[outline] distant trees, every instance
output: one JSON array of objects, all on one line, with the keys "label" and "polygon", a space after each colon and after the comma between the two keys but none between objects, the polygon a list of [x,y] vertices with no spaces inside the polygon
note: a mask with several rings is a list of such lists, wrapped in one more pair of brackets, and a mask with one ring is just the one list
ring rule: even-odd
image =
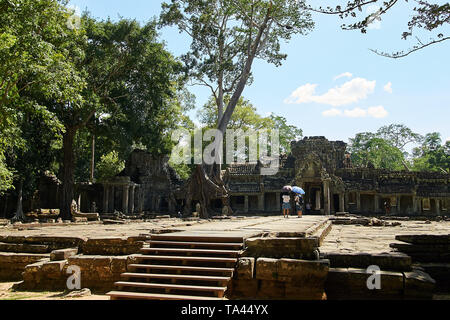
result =
[{"label": "distant trees", "polygon": [[[61,213],[62,219],[70,219],[70,205],[73,198],[75,176],[85,178],[85,172],[90,170],[93,140],[101,142],[95,160],[99,162],[98,169],[102,175],[125,158],[135,145],[154,153],[166,153],[171,150],[170,131],[190,121],[183,113],[192,107],[192,100],[184,89],[185,78],[181,63],[165,50],[163,44],[158,41],[155,21],[142,26],[135,21],[121,20],[117,22],[95,20],[85,13],[75,25],[70,23],[74,13],[65,7],[67,1],[47,0],[0,0],[0,192],[10,189],[15,185],[18,198],[30,196],[27,190],[35,189],[35,181],[44,170],[54,169],[63,183]],[[23,217],[19,200],[17,214],[18,219]]]},{"label": "distant trees", "polygon": [[[380,128],[376,133],[367,132],[365,133],[358,133],[354,138],[350,139],[348,150],[351,154],[353,165],[360,167],[368,167],[372,166],[376,168],[394,170],[433,171],[446,173],[450,173],[450,140],[443,144],[439,133],[432,133],[422,136],[403,125],[394,124]],[[411,152],[406,151],[405,147],[410,144],[416,145]]]}]

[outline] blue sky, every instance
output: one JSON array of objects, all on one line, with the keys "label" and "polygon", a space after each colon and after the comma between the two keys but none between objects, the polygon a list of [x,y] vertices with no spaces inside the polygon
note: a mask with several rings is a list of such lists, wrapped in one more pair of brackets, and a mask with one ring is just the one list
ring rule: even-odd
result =
[{"label": "blue sky", "polygon": [[[347,141],[358,132],[375,131],[381,126],[394,123],[404,124],[419,133],[440,132],[444,141],[450,138],[450,41],[426,48],[402,59],[390,59],[376,55],[368,49],[392,52],[406,49],[414,43],[400,39],[411,16],[411,4],[401,2],[399,6],[395,7],[365,34],[355,31],[346,31],[339,29],[343,21],[336,16],[314,15],[315,28],[308,36],[297,36],[283,46],[284,52],[288,54],[287,60],[278,68],[263,61],[256,61],[253,70],[255,82],[244,91],[244,96],[256,106],[260,114],[266,115],[271,112],[286,117],[289,123],[303,129],[305,136],[325,136],[329,139]],[[161,0],[71,0],[71,4],[82,10],[87,8],[96,18],[132,18],[145,22],[160,14]],[[188,37],[181,35],[173,27],[161,30],[161,38],[166,44],[169,51],[178,56],[188,50],[190,42]],[[197,106],[201,107],[209,97],[209,89],[196,86],[188,89],[197,96]],[[190,115],[195,120],[196,111]],[[423,39],[427,40],[429,36],[425,34]]]}]

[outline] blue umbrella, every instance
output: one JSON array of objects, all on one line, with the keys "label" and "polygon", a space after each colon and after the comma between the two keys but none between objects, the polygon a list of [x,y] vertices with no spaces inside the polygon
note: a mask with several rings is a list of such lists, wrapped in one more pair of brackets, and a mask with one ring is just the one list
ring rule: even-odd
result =
[{"label": "blue umbrella", "polygon": [[305,195],[305,192],[302,188],[298,187],[293,187],[292,190],[293,192],[301,195]]}]

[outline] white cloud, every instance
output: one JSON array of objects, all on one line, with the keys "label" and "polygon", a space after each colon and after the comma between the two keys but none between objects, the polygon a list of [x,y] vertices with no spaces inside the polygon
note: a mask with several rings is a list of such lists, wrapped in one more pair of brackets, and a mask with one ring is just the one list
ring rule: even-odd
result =
[{"label": "white cloud", "polygon": [[383,106],[374,106],[376,107],[372,107],[368,108],[368,114],[373,117],[379,119],[384,118],[388,116],[388,112],[386,110]]},{"label": "white cloud", "polygon": [[333,117],[340,116],[342,115],[342,111],[338,109],[334,108],[332,108],[332,109],[324,111],[323,113],[322,111],[322,115],[325,117]]},{"label": "white cloud", "polygon": [[338,80],[338,79],[346,77],[351,78],[353,77],[353,74],[349,72],[344,72],[346,73],[343,73],[339,75],[334,78],[334,81]]},{"label": "white cloud", "polygon": [[446,140],[447,141],[445,142],[450,141],[450,137],[449,136]]},{"label": "white cloud", "polygon": [[309,84],[309,83],[298,88],[293,92],[289,98],[285,99],[285,104],[296,104],[309,103],[313,102],[317,103],[330,105],[335,107],[355,103],[368,97],[368,95],[373,93],[376,86],[376,81],[372,81],[362,78],[356,78],[330,90],[328,92],[322,95],[314,95],[318,84]]},{"label": "white cloud", "polygon": [[374,107],[370,107],[367,109],[363,109],[358,107],[353,109],[347,109],[343,111],[335,108],[330,109],[322,112],[323,117],[338,117],[355,118],[359,118],[370,117],[379,119],[387,117],[388,113],[383,106],[376,106]]},{"label": "white cloud", "polygon": [[351,118],[359,118],[366,117],[367,115],[367,111],[360,108],[354,108],[356,109],[349,110],[345,110],[344,113],[345,116]]},{"label": "white cloud", "polygon": [[392,84],[393,83],[389,82],[384,86],[384,91],[385,91],[392,94],[393,93]]}]

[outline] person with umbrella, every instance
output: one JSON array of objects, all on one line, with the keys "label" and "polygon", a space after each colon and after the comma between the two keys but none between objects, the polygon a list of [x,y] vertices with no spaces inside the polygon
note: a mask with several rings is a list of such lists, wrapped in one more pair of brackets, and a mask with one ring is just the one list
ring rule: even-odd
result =
[{"label": "person with umbrella", "polygon": [[303,189],[298,187],[293,187],[292,190],[293,193],[297,194],[295,198],[295,205],[298,216],[298,218],[302,218],[303,208],[303,199],[302,197],[305,193]]},{"label": "person with umbrella", "polygon": [[286,186],[281,190],[283,191],[283,195],[282,197],[283,201],[282,206],[283,214],[284,218],[289,218],[289,213],[291,209],[291,197],[288,193],[292,192],[292,187],[288,186]]}]

